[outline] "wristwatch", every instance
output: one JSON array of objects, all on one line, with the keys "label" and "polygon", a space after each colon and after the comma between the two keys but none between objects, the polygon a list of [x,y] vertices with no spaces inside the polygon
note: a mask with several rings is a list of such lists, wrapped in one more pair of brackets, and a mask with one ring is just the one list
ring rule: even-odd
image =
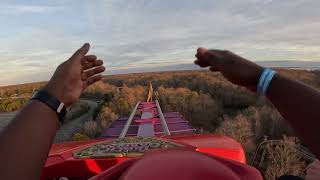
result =
[{"label": "wristwatch", "polygon": [[40,101],[48,106],[57,113],[60,124],[62,124],[66,115],[66,108],[63,102],[60,101],[56,98],[48,93],[45,89],[42,89],[35,93],[31,99],[32,100],[36,100]]}]

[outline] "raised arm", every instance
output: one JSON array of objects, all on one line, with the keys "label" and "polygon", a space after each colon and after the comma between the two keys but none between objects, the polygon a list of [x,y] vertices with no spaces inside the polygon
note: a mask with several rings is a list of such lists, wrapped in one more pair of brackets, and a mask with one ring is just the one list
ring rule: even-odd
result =
[{"label": "raised arm", "polygon": [[[41,172],[51,146],[54,137],[58,128],[58,117],[55,111],[54,111],[45,104],[37,100],[31,100],[4,130],[0,133],[0,157],[1,161],[0,166],[0,179],[27,179],[34,180],[40,178]],[[101,74],[105,69],[102,60],[97,60],[97,57],[93,55],[86,55],[91,45],[86,44],[75,52],[71,58],[63,63],[59,66],[51,79],[45,87],[48,93],[56,98],[67,106],[73,104],[79,97],[82,91],[88,86],[101,79]]]},{"label": "raised arm", "polygon": [[[299,137],[311,150],[319,159],[320,156],[320,114],[319,110],[320,104],[320,92],[317,90],[309,86],[295,80],[289,79],[278,74],[276,74],[273,78],[269,87],[266,95],[282,115],[292,126]],[[256,91],[257,84],[264,67],[260,66],[228,51],[214,50],[208,50],[204,48],[199,48],[196,55],[197,59],[195,63],[202,67],[210,67],[210,70],[215,71],[220,71],[227,79],[236,84],[246,87],[252,91]]]}]

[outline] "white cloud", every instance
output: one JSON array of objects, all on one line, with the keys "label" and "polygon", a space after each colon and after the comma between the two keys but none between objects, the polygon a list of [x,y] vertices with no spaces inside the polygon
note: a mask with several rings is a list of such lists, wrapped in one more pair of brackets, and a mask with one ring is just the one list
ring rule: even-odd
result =
[{"label": "white cloud", "polygon": [[63,9],[60,7],[51,6],[43,5],[36,5],[18,4],[6,4],[0,3],[0,15],[19,15],[32,13],[30,14],[48,13]]},{"label": "white cloud", "polygon": [[[1,57],[0,61],[9,60],[14,62],[6,73],[14,73],[13,68],[31,68],[34,64],[33,72],[40,72],[38,66],[48,71],[53,69],[63,60],[69,57],[71,53],[85,41],[89,41],[93,45],[92,52],[97,54],[100,58],[105,59],[108,66],[112,69],[120,69],[192,62],[196,47],[203,46],[211,48],[228,49],[254,60],[320,60],[320,39],[318,18],[320,17],[320,0],[288,0],[274,1],[248,0],[244,1],[234,0],[219,1],[215,0],[169,0],[137,1],[111,0],[97,0],[95,1],[65,1],[61,2],[51,1],[44,5],[19,5],[7,3],[8,6],[3,6],[0,2],[0,16],[3,12],[17,14],[19,18],[28,13],[37,15],[18,23],[23,25],[11,26],[19,29],[18,33],[8,36],[0,36],[1,43],[0,45]],[[48,19],[45,23],[37,24],[38,13],[47,13]],[[19,72],[23,76],[30,72]],[[51,13],[59,10],[59,13]],[[0,75],[4,73],[1,69]]]},{"label": "white cloud", "polygon": [[53,8],[48,6],[44,6],[28,5],[16,5],[14,6],[7,6],[8,10],[13,11],[15,11],[17,13],[40,13],[47,12],[53,10]]}]

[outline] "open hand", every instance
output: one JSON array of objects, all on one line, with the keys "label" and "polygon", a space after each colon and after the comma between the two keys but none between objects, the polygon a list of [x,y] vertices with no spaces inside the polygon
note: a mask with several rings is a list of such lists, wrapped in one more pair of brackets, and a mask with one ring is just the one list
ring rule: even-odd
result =
[{"label": "open hand", "polygon": [[197,60],[193,62],[201,67],[210,67],[210,71],[218,71],[222,73],[227,79],[234,83],[238,85],[244,86],[252,90],[255,90],[261,74],[263,70],[263,68],[254,63],[239,56],[229,51],[217,50],[208,50],[204,48],[198,48],[196,55]]},{"label": "open hand", "polygon": [[90,48],[90,44],[86,43],[72,55],[72,57],[58,66],[54,74],[50,80],[45,88],[50,94],[58,99],[62,102],[67,106],[68,106],[76,102],[85,88],[98,81],[101,80],[102,76],[101,73],[105,71],[102,60],[97,60],[97,57],[94,55],[86,55]]}]

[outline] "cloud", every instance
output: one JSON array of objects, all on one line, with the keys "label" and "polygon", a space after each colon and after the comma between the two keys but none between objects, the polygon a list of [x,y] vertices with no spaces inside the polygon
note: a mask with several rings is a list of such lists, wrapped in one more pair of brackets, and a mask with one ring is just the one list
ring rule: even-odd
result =
[{"label": "cloud", "polygon": [[[318,32],[320,25],[318,18],[320,14],[320,1],[314,0],[285,0],[277,1],[245,0],[241,1],[235,0],[220,1],[216,0],[169,0],[137,1],[111,0],[81,1],[46,1],[46,4],[34,3],[17,4],[7,3],[5,7],[0,3],[0,12],[12,13],[18,16],[8,19],[4,19],[6,26],[0,30],[0,46],[1,56],[0,61],[11,61],[9,68],[13,74],[13,69],[24,68],[34,71],[35,74],[45,68],[48,74],[61,62],[69,57],[73,51],[86,41],[91,42],[92,46],[91,52],[106,60],[106,64],[111,70],[177,64],[192,62],[196,48],[200,46],[222,49],[228,49],[253,60],[320,60],[320,36]],[[21,71],[19,76],[26,76],[26,72]],[[35,68],[37,64],[40,68]]]},{"label": "cloud", "polygon": [[0,4],[0,15],[14,15],[31,14],[48,13],[58,11],[56,10],[61,10],[61,7],[57,7],[44,5],[35,5],[17,4]]},{"label": "cloud", "polygon": [[17,13],[41,13],[50,11],[54,9],[54,8],[48,6],[44,6],[28,5],[14,5],[16,6],[11,6],[7,7],[9,10],[14,11]]},{"label": "cloud", "polygon": [[[100,3],[94,3],[89,10],[93,23],[97,28],[101,34],[112,34],[112,37],[105,36],[101,39],[103,42],[114,41],[114,46],[118,53],[125,53],[131,51],[148,54],[154,57],[161,54],[165,56],[173,54],[178,50],[183,54],[181,50],[183,47],[187,52],[189,57],[188,48],[196,48],[197,45],[204,45],[210,47],[226,49],[234,49],[250,56],[255,55],[262,47],[266,50],[269,50],[269,57],[264,53],[259,56],[255,56],[254,59],[273,59],[272,51],[276,50],[283,53],[282,57],[278,56],[273,58],[284,58],[287,54],[290,46],[302,46],[306,47],[302,49],[295,49],[296,59],[303,58],[306,53],[311,53],[306,58],[316,59],[320,57],[313,53],[319,43],[314,42],[319,36],[316,30],[320,27],[320,23],[315,23],[320,14],[315,8],[320,5],[319,1],[270,1],[266,2],[258,1],[230,1],[226,2],[210,1],[202,1],[195,3],[186,0],[182,5],[181,1],[167,1],[135,2],[128,2],[121,7],[121,1],[104,1]],[[117,42],[123,42],[127,42],[125,49],[122,44],[119,48]],[[243,44],[249,44],[251,50],[246,48]]]}]

